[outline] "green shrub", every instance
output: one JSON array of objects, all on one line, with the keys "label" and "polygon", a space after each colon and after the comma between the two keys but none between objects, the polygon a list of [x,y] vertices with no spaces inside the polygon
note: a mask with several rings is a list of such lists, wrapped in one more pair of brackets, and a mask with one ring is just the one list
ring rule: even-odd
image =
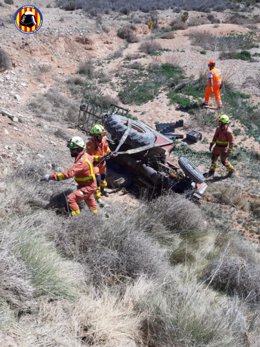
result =
[{"label": "green shrub", "polygon": [[250,52],[248,51],[241,51],[239,52],[225,52],[221,53],[220,58],[223,59],[237,59],[247,61],[252,61],[252,57]]},{"label": "green shrub", "polygon": [[177,81],[181,78],[182,74],[182,70],[178,67],[171,64],[150,64],[146,70],[140,69],[134,73],[130,75],[120,75],[123,80],[123,89],[119,92],[119,96],[121,101],[126,104],[135,104],[140,105],[154,99],[154,97],[158,95],[161,88],[166,87]]}]

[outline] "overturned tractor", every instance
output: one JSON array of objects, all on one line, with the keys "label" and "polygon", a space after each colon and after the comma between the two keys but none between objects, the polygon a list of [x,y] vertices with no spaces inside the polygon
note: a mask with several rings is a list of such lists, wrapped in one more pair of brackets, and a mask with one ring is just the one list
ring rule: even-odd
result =
[{"label": "overturned tractor", "polygon": [[[101,123],[107,131],[110,147],[113,152],[113,156],[108,162],[108,180],[113,186],[126,185],[130,188],[140,191],[146,190],[150,197],[157,196],[163,193],[171,190],[178,193],[185,194],[186,197],[200,199],[207,187],[204,176],[198,170],[186,157],[179,157],[177,161],[172,154],[174,147],[174,133],[169,137],[158,131],[141,121],[129,118],[128,111],[113,104],[104,112],[102,108],[92,103],[82,103],[80,107],[80,112],[78,122],[78,127],[88,134],[89,130],[94,123]],[[112,177],[117,177],[117,182],[113,182]],[[115,171],[117,175],[112,175]]]}]

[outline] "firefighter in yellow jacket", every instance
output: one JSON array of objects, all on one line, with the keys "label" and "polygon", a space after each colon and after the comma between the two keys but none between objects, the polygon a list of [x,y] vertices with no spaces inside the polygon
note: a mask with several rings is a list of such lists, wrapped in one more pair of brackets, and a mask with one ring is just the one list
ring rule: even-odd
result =
[{"label": "firefighter in yellow jacket", "polygon": [[234,168],[228,160],[228,155],[232,152],[234,144],[234,137],[232,131],[229,126],[230,121],[228,115],[221,115],[219,118],[219,125],[216,130],[209,148],[210,152],[212,149],[212,161],[211,166],[209,172],[205,175],[206,177],[213,176],[217,167],[217,162],[219,157],[220,157],[222,164],[226,167],[227,171],[227,177],[231,177],[234,172]]}]

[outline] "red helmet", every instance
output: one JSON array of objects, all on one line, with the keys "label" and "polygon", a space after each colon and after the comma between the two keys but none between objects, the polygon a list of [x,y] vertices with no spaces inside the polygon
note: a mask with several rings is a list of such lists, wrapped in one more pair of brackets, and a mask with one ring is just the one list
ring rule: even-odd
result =
[{"label": "red helmet", "polygon": [[215,65],[215,61],[212,59],[210,59],[208,63],[208,67],[209,66]]}]

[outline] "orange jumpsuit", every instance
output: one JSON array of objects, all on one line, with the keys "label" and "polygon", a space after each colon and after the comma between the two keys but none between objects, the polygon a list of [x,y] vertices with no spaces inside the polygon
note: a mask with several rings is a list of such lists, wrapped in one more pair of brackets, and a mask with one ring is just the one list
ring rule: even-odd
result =
[{"label": "orange jumpsuit", "polygon": [[211,171],[215,172],[217,166],[217,162],[219,155],[223,165],[226,167],[228,172],[233,172],[234,170],[233,166],[232,166],[228,160],[228,155],[233,148],[234,144],[234,139],[232,131],[229,127],[228,125],[220,125],[216,130],[213,138],[211,143],[215,145],[212,152],[212,163],[210,169]]},{"label": "orange jumpsuit", "polygon": [[222,102],[220,94],[220,90],[222,83],[221,77],[221,73],[219,69],[215,67],[214,67],[209,71],[208,76],[208,81],[207,86],[205,90],[204,103],[206,105],[208,105],[211,94],[213,92],[218,108],[221,108],[222,106]]},{"label": "orange jumpsuit", "polygon": [[77,190],[68,195],[67,200],[69,206],[71,210],[71,215],[75,215],[81,212],[78,203],[85,201],[92,212],[95,213],[97,212],[97,207],[95,197],[96,187],[96,183],[93,165],[93,161],[92,157],[88,155],[85,151],[81,151],[75,159],[74,165],[69,169],[63,172],[55,172],[50,175],[50,179],[53,180],[59,181],[75,177],[74,178],[78,185]]},{"label": "orange jumpsuit", "polygon": [[86,147],[86,152],[94,158],[94,170],[96,175],[97,181],[97,191],[96,195],[99,199],[101,195],[101,190],[104,190],[106,186],[107,188],[106,173],[106,162],[104,159],[105,156],[111,153],[111,151],[108,144],[107,139],[104,135],[101,141],[98,141],[97,137],[94,136],[87,142]]}]

